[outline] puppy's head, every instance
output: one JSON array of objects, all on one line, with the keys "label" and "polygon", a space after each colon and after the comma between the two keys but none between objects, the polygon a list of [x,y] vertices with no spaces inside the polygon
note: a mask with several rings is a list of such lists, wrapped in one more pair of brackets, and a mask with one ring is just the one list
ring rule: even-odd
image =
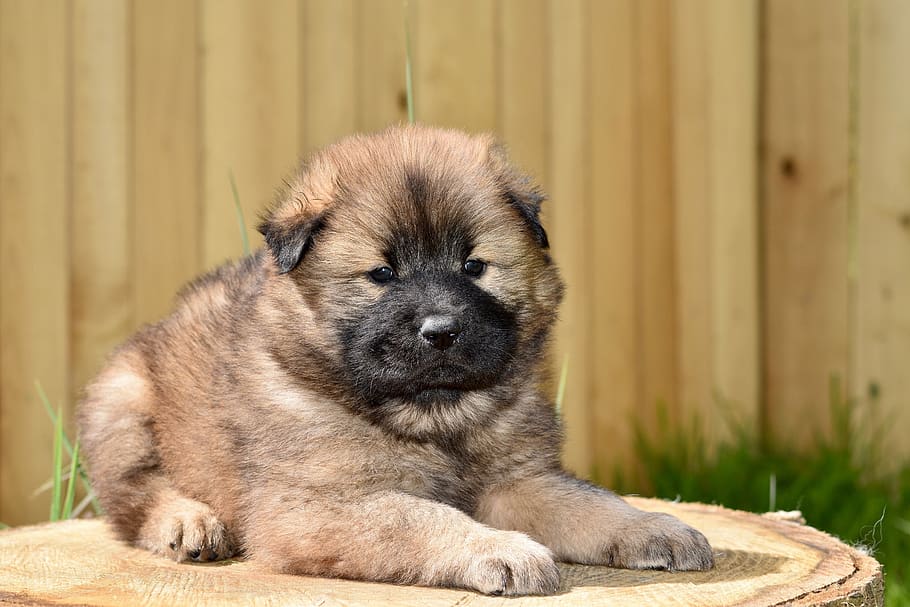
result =
[{"label": "puppy's head", "polygon": [[442,432],[457,432],[493,413],[498,403],[506,401],[511,387],[528,380],[555,316],[563,285],[549,256],[547,236],[538,218],[542,194],[510,165],[503,149],[491,138],[417,126],[392,128],[376,135],[351,137],[322,151],[301,170],[261,227],[274,263],[274,282],[284,286],[284,312],[300,322],[285,322],[285,340],[311,361],[320,360],[324,372],[351,391],[353,407],[400,434],[423,437]]}]

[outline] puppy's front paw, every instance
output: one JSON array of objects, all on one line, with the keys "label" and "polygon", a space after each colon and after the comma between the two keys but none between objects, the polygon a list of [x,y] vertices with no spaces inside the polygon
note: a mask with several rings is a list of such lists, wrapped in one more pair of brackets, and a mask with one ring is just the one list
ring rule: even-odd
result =
[{"label": "puppy's front paw", "polygon": [[616,533],[614,538],[605,547],[604,562],[610,566],[632,569],[659,569],[673,571],[695,571],[712,569],[714,563],[713,552],[707,540],[703,534],[674,517],[661,513],[641,513],[640,517],[635,517],[629,526]]},{"label": "puppy's front paw", "polygon": [[469,544],[464,571],[460,572],[460,585],[493,595],[540,595],[553,593],[559,588],[559,572],[550,550],[521,533],[509,531],[497,531]]},{"label": "puppy's front paw", "polygon": [[224,526],[218,519],[210,507],[200,502],[188,498],[178,497],[171,500],[162,500],[151,510],[141,530],[137,543],[141,546],[160,555],[172,558],[179,562],[189,559],[197,561],[213,561],[228,558],[233,552]]}]

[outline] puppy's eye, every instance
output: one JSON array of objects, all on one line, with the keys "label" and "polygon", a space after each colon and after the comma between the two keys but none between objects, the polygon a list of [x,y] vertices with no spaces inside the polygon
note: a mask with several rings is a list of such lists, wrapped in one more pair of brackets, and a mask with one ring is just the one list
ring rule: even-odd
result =
[{"label": "puppy's eye", "polygon": [[394,277],[394,273],[392,269],[386,266],[382,266],[374,269],[368,272],[368,275],[371,280],[378,284],[382,284],[390,282]]},{"label": "puppy's eye", "polygon": [[463,263],[463,271],[470,276],[474,277],[478,277],[484,273],[487,265],[486,263],[476,259],[469,259]]}]

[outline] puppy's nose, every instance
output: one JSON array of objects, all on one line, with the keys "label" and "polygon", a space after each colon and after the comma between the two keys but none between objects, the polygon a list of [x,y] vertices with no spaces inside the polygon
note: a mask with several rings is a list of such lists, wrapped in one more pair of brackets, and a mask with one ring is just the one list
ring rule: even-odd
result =
[{"label": "puppy's nose", "polygon": [[421,336],[436,349],[443,350],[447,349],[453,345],[461,332],[461,327],[457,318],[449,315],[435,315],[424,318],[419,330]]}]

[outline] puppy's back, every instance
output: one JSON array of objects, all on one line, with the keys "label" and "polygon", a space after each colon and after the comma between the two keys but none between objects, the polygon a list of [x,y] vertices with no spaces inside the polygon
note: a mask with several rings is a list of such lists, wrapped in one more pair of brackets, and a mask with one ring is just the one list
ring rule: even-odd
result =
[{"label": "puppy's back", "polygon": [[237,363],[232,347],[238,333],[247,330],[265,270],[261,253],[220,267],[187,285],[178,295],[174,311],[163,320],[145,327],[112,353],[101,373],[87,387],[77,415],[81,442],[95,492],[118,532],[123,538],[133,542],[141,537],[140,525],[164,487],[174,487],[189,498],[202,500],[214,508],[223,522],[234,518],[236,509],[232,499],[237,476],[225,445],[229,443],[220,422],[224,397],[229,394],[232,374]]}]

